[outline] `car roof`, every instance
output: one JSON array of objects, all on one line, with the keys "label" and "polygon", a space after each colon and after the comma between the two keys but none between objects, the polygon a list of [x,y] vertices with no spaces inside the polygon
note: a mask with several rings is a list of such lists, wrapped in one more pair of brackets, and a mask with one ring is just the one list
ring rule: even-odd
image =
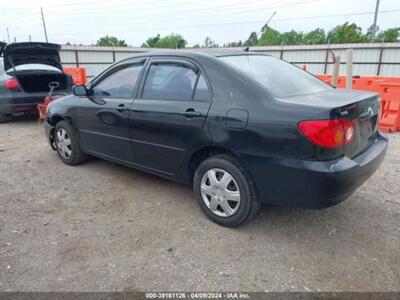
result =
[{"label": "car roof", "polygon": [[249,55],[255,54],[254,52],[250,52],[243,49],[233,49],[213,48],[195,48],[197,49],[183,50],[183,52],[197,53],[196,54],[200,53],[208,55],[217,57],[221,56],[236,55],[244,55],[251,54]]},{"label": "car roof", "polygon": [[239,55],[266,55],[261,53],[246,51],[242,49],[238,49],[230,50],[232,49],[210,48],[198,48],[189,50],[184,49],[172,50],[153,50],[145,52],[141,52],[124,59],[124,61],[127,60],[138,57],[159,56],[173,56],[191,58],[195,59],[200,57],[205,58]]}]

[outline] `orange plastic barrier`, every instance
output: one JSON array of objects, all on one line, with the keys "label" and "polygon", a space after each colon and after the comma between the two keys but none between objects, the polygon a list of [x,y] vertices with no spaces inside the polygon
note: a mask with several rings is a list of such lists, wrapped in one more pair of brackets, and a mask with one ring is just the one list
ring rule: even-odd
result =
[{"label": "orange plastic barrier", "polygon": [[[381,117],[379,127],[383,132],[389,132],[400,131],[400,77],[367,76],[365,76],[352,78],[353,89],[376,92],[380,94],[382,101]],[[346,88],[346,76],[338,76],[337,88]],[[321,79],[332,85],[333,75],[316,75]]]},{"label": "orange plastic barrier", "polygon": [[72,83],[77,84],[85,84],[87,83],[86,70],[85,68],[79,67],[65,67],[63,68],[65,73],[71,75],[73,79],[74,82]]},{"label": "orange plastic barrier", "polygon": [[44,101],[44,103],[38,104],[37,103],[37,107],[39,114],[39,120],[44,121],[46,118],[46,112],[48,104],[51,102],[50,97],[46,97]]},{"label": "orange plastic barrier", "polygon": [[379,92],[381,96],[382,100],[382,110],[381,119],[379,124],[379,128],[383,131],[387,132],[391,132],[400,131],[400,83],[380,83],[380,88]]},{"label": "orange plastic barrier", "polygon": [[54,96],[47,96],[44,101],[43,103],[37,104],[37,108],[39,113],[39,120],[44,121],[46,118],[46,111],[48,106],[52,101],[57,99],[63,96],[60,95],[56,95]]}]

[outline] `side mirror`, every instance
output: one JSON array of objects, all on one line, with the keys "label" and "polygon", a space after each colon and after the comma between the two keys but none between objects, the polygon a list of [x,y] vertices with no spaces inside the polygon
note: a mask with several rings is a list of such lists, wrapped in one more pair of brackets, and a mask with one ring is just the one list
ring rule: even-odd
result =
[{"label": "side mirror", "polygon": [[88,91],[85,85],[74,85],[72,89],[73,94],[76,96],[88,96]]}]

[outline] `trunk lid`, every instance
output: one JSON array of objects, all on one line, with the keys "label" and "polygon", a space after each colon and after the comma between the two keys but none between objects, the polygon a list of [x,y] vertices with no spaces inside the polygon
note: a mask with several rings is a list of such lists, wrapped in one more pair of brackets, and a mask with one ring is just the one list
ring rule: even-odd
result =
[{"label": "trunk lid", "polygon": [[308,110],[310,115],[310,119],[347,119],[351,121],[354,127],[354,136],[351,142],[343,146],[343,154],[351,158],[355,157],[366,149],[373,143],[377,136],[381,106],[381,99],[377,93],[342,89],[334,89],[323,92],[279,99],[281,101],[299,104],[305,106],[309,106]]},{"label": "trunk lid", "polygon": [[52,66],[62,71],[61,59],[59,54],[60,46],[56,44],[35,42],[26,42],[22,43],[15,43],[1,46],[3,50],[4,67],[7,72],[12,71],[14,67],[21,65],[30,64],[42,64]]}]

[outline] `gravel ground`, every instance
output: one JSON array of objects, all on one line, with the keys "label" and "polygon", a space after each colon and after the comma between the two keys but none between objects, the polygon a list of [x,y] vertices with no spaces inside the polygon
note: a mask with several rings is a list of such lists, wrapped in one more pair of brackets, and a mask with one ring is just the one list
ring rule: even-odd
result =
[{"label": "gravel ground", "polygon": [[264,206],[256,220],[236,229],[227,229],[214,224],[205,217],[193,199],[191,188],[141,172],[96,159],[76,167],[65,166],[47,144],[40,124],[36,121],[21,120],[6,124],[0,124],[0,291],[171,291],[310,291],[400,291],[400,134],[391,134],[388,154],[383,164],[374,176],[344,203],[326,210],[318,211],[272,206]]}]

